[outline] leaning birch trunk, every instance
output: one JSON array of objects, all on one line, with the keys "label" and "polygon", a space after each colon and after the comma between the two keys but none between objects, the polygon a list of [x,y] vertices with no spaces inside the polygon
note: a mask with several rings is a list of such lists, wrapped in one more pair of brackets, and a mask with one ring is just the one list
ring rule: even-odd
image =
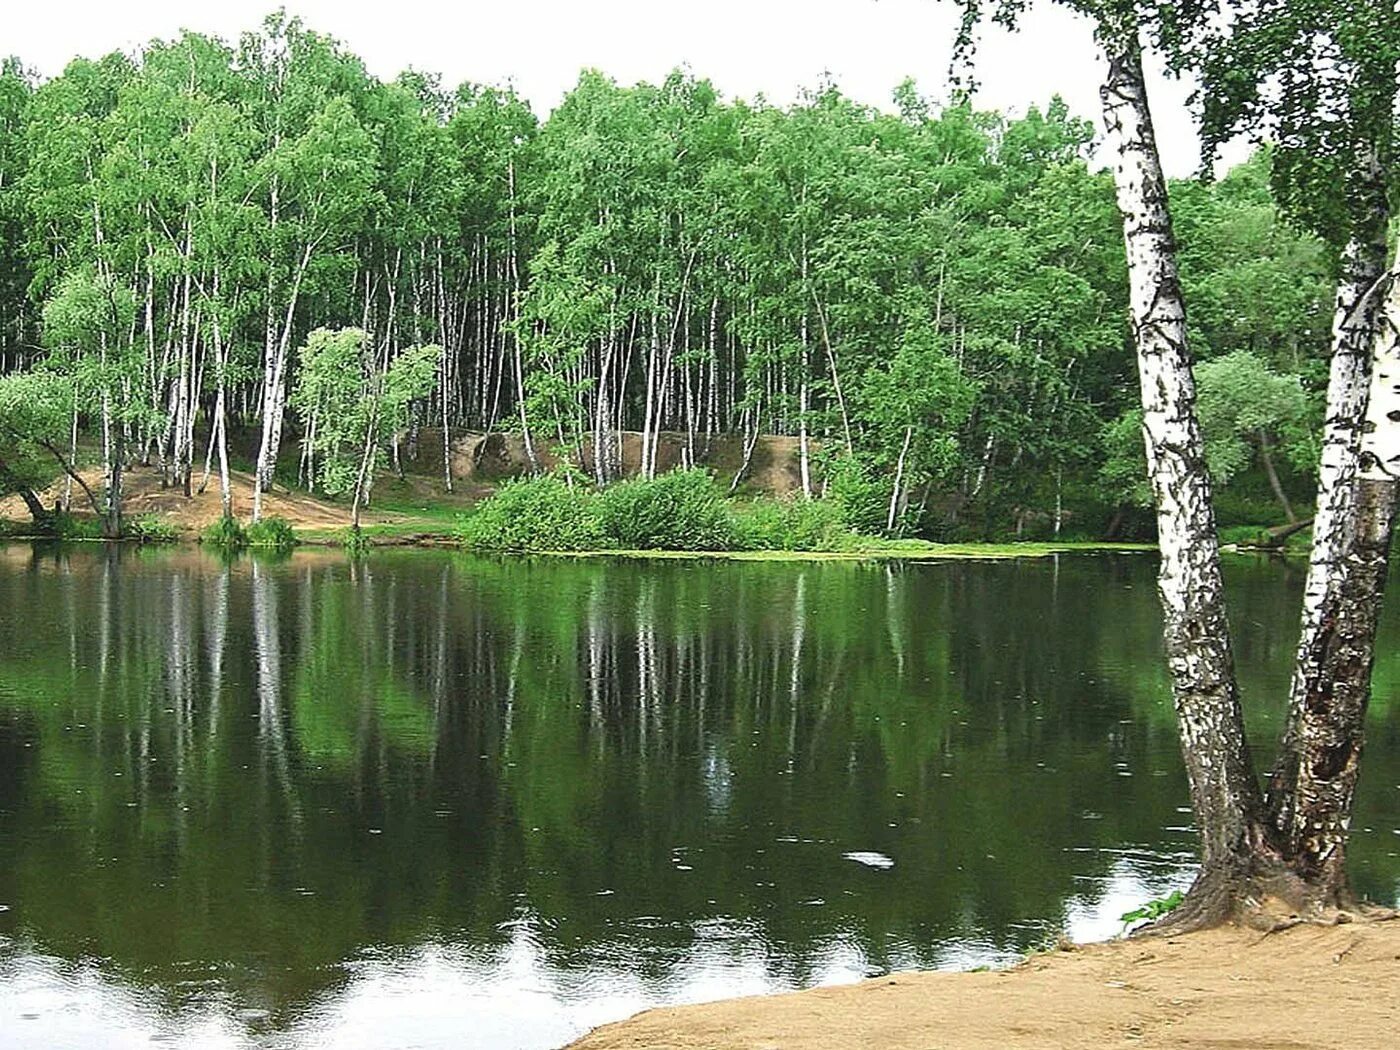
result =
[{"label": "leaning birch trunk", "polygon": [[[1290,691],[1289,714],[1269,789],[1269,816],[1282,848],[1300,874],[1318,884],[1330,904],[1342,904],[1347,894],[1344,879],[1344,821],[1348,813],[1366,699],[1369,693],[1374,624],[1363,638],[1364,612],[1358,622],[1356,605],[1378,604],[1383,580],[1357,545],[1365,546],[1359,475],[1363,429],[1372,382],[1372,352],[1384,350],[1378,284],[1384,275],[1387,214],[1383,178],[1378,165],[1371,165],[1371,210],[1344,252],[1334,314],[1332,353],[1312,552],[1304,595],[1301,632]],[[1315,761],[1330,747],[1334,756],[1319,763]]]},{"label": "leaning birch trunk", "polygon": [[1368,403],[1344,520],[1315,541],[1296,676],[1287,745],[1296,757],[1281,766],[1290,779],[1279,830],[1292,870],[1307,882],[1312,894],[1307,903],[1320,908],[1347,907],[1353,902],[1345,873],[1345,854],[1369,697],[1377,627],[1386,583],[1400,473],[1400,279],[1392,272],[1390,289],[1374,342],[1374,359],[1365,392]]},{"label": "leaning birch trunk", "polygon": [[1110,69],[1101,94],[1108,144],[1114,158],[1116,191],[1123,222],[1130,283],[1131,320],[1138,360],[1148,469],[1157,512],[1160,554],[1159,593],[1164,615],[1164,643],[1194,812],[1202,840],[1202,867],[1180,918],[1187,921],[1214,922],[1233,906],[1234,882],[1249,869],[1257,834],[1259,791],[1246,745],[1225,607],[1210,483],[1194,408],[1195,394],[1166,188],[1147,100],[1136,26],[1115,35],[1106,34]]},{"label": "leaning birch trunk", "polygon": [[886,531],[892,534],[898,516],[900,501],[900,496],[906,460],[912,437],[912,425],[908,425],[906,429],[901,451],[898,458],[891,497],[888,509]]}]

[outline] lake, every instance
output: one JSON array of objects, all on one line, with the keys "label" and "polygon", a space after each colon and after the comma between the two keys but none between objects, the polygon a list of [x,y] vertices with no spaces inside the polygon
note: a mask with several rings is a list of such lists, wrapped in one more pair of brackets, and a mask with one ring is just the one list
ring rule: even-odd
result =
[{"label": "lake", "polygon": [[[590,1027],[652,1005],[849,981],[895,969],[997,965],[1066,931],[1081,940],[1115,935],[1122,911],[1190,882],[1194,835],[1159,645],[1154,559],[1144,554],[928,564],[492,559],[423,551],[380,552],[357,564],[325,551],[228,562],[191,549],[65,548],[0,545],[0,1047],[556,1048]],[[1296,632],[1303,566],[1234,558],[1225,566],[1246,705],[1263,765],[1279,725]],[[1354,884],[1373,900],[1395,904],[1400,868],[1400,626],[1393,606],[1385,622],[1351,855]]]}]

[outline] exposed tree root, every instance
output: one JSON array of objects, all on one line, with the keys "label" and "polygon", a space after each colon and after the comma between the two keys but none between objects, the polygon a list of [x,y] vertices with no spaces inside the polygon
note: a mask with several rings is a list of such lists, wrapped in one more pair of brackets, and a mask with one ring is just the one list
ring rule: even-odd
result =
[{"label": "exposed tree root", "polygon": [[1384,921],[1396,918],[1397,912],[1358,900],[1347,887],[1323,886],[1307,881],[1278,860],[1256,858],[1248,867],[1211,869],[1201,873],[1180,905],[1167,915],[1132,932],[1134,937],[1173,936],[1226,924],[1241,926],[1269,934],[1302,924],[1335,925],[1359,921]]}]

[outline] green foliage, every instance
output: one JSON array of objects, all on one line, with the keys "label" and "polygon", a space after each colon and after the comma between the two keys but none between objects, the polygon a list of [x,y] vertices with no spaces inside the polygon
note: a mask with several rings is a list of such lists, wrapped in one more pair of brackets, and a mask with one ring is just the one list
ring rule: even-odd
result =
[{"label": "green foliage", "polygon": [[593,551],[616,550],[714,551],[843,551],[858,548],[861,539],[850,527],[843,504],[837,500],[762,499],[742,504],[726,500],[706,470],[671,471],[652,479],[632,479],[596,492],[579,478],[553,474],[509,482],[462,519],[456,534],[466,548],[484,551]]},{"label": "green foliage", "polygon": [[1281,376],[1272,371],[1262,359],[1247,351],[1237,351],[1196,366],[1198,416],[1206,442],[1206,457],[1213,481],[1223,486],[1273,444],[1281,447],[1291,464],[1306,470],[1314,469],[1320,452],[1309,418],[1307,398],[1297,376]]},{"label": "green foliage", "polygon": [[627,550],[721,551],[731,549],[734,542],[733,523],[724,498],[708,471],[701,469],[670,471],[651,479],[640,478],[620,482],[602,491],[597,498],[596,515],[609,547]]},{"label": "green foliage", "polygon": [[181,534],[176,526],[154,514],[146,514],[127,518],[123,524],[125,536],[143,544],[170,543],[177,542]]},{"label": "green foliage", "polygon": [[248,532],[237,518],[230,515],[224,515],[204,529],[201,535],[201,542],[224,550],[232,551],[241,550],[249,544]]},{"label": "green foliage", "polygon": [[842,456],[833,463],[826,476],[826,497],[846,527],[855,531],[877,534],[885,530],[890,492],[890,483],[877,476],[873,467],[861,463],[853,457]]},{"label": "green foliage", "polygon": [[301,382],[292,397],[292,405],[301,414],[316,467],[316,479],[324,491],[332,495],[354,493],[357,514],[363,494],[384,457],[383,440],[407,424],[410,405],[430,392],[442,350],[435,346],[415,346],[386,361],[367,346],[367,333],[360,328],[322,329],[313,330],[300,350]]},{"label": "green foliage", "polygon": [[764,550],[833,552],[854,549],[859,543],[859,538],[850,528],[841,505],[832,499],[805,500],[799,499],[783,500],[763,499],[735,509],[733,521],[735,549],[758,551]]},{"label": "green foliage", "polygon": [[0,496],[24,490],[41,490],[49,484],[58,468],[52,450],[65,441],[73,404],[73,385],[50,370],[36,370],[0,376]]},{"label": "green foliage", "polygon": [[343,545],[348,555],[353,558],[361,558],[369,552],[371,544],[368,537],[361,528],[353,526],[346,530],[343,536]]},{"label": "green foliage", "polygon": [[1251,546],[1271,546],[1271,536],[1268,529],[1253,525],[1234,525],[1219,529],[1218,538],[1221,545]]},{"label": "green foliage", "polygon": [[1139,907],[1124,913],[1120,917],[1120,922],[1124,923],[1125,928],[1133,923],[1144,920],[1154,921],[1168,914],[1182,903],[1186,896],[1180,891],[1174,891],[1164,897],[1151,899]]},{"label": "green foliage", "polygon": [[56,511],[51,520],[51,531],[56,538],[67,540],[93,540],[102,538],[101,522],[89,517],[81,517],[68,512]]},{"label": "green foliage", "polygon": [[[1218,515],[1223,519],[1240,520],[1239,512],[1229,508],[1240,500],[1231,491],[1232,483],[1276,452],[1281,454],[1284,467],[1304,474],[1315,470],[1319,450],[1308,399],[1298,375],[1280,375],[1256,354],[1241,350],[1196,365],[1198,415],[1204,440],[1207,464],[1216,489]],[[1099,470],[1100,483],[1113,497],[1139,506],[1149,506],[1152,498],[1147,484],[1141,408],[1131,408],[1101,428],[1101,441],[1106,454]],[[1248,521],[1261,521],[1280,516],[1277,507],[1249,511]]]},{"label": "green foliage", "polygon": [[[1056,97],[1015,117],[927,99],[911,81],[898,87],[895,113],[864,106],[828,84],[788,105],[726,99],[709,81],[683,72],[629,87],[588,71],[543,122],[513,92],[467,84],[448,91],[424,73],[381,82],[341,46],[281,13],[232,43],[192,32],[127,53],[76,62],[41,84],[13,61],[0,66],[0,362],[47,385],[34,413],[7,432],[0,403],[0,486],[48,484],[67,448],[75,404],[82,444],[115,433],[103,457],[174,445],[170,471],[188,470],[194,433],[214,430],[209,408],[223,403],[233,426],[281,427],[279,393],[260,403],[265,376],[281,374],[305,454],[273,459],[273,479],[365,504],[388,457],[427,426],[527,432],[533,447],[615,479],[618,429],[684,435],[693,453],[714,434],[803,434],[814,461],[809,477],[859,530],[940,537],[1046,534],[1051,517],[1083,530],[1143,496],[1123,415],[1137,400],[1125,325],[1127,281],[1112,180],[1091,158],[1092,127]],[[1275,191],[1298,146],[1283,141],[1216,183],[1171,186],[1194,349],[1203,363],[1251,353],[1277,378],[1265,433],[1290,485],[1304,479],[1315,451],[1304,439],[1323,380],[1332,259],[1322,244],[1279,219]],[[1256,457],[1246,403],[1235,400],[1212,465],[1235,480]],[[1329,9],[1356,34],[1338,45],[1358,56],[1371,17],[1321,3],[1274,17],[1287,41]],[[1192,44],[1190,14],[1139,2],[1124,5],[1181,45]],[[1277,69],[1276,38],[1254,37],[1271,47],[1235,57]]]},{"label": "green foliage", "polygon": [[552,474],[507,482],[497,493],[473,509],[461,522],[456,533],[463,545],[471,550],[512,552],[533,551],[583,551],[604,549],[610,545],[596,510],[597,496],[579,482]]},{"label": "green foliage", "polygon": [[255,548],[264,548],[280,550],[289,550],[297,545],[295,530],[289,521],[278,516],[269,516],[249,525],[246,529],[247,546]]}]

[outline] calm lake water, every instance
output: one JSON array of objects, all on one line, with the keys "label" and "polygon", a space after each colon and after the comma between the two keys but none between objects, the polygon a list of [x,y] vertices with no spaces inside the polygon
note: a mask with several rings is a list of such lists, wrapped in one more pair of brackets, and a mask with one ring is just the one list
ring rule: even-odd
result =
[{"label": "calm lake water", "polygon": [[[493,560],[423,552],[382,553],[357,566],[329,553],[227,563],[192,551],[74,550],[0,546],[0,1047],[557,1047],[590,1027],[652,1005],[851,980],[899,968],[995,965],[1066,930],[1079,939],[1113,935],[1124,910],[1189,881],[1194,836],[1159,649],[1151,557],[1077,556],[1026,562],[910,565]],[[1395,902],[1400,865],[1400,616],[1387,618],[1352,851],[1355,883],[1374,900]],[[1299,568],[1240,559],[1226,567],[1242,673],[1262,763],[1279,721],[1302,586]]]}]

